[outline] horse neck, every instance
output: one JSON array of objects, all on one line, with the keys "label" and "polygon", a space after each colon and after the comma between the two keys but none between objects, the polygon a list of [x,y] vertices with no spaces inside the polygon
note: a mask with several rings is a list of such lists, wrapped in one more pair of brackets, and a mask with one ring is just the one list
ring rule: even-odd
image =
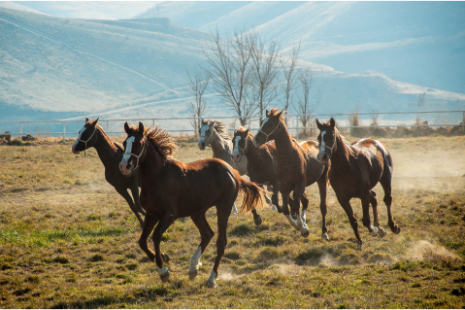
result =
[{"label": "horse neck", "polygon": [[246,144],[247,146],[244,152],[244,154],[247,158],[249,162],[254,163],[260,160],[260,149],[254,145],[253,140],[253,135],[249,133],[247,137],[246,138]]},{"label": "horse neck", "polygon": [[220,136],[216,131],[217,130],[213,130],[212,133],[214,135],[212,139],[211,145],[213,153],[213,157],[221,159],[229,163],[231,163],[232,146],[230,141],[227,140]]},{"label": "horse neck", "polygon": [[114,162],[119,162],[118,153],[118,149],[115,145],[106,135],[100,127],[96,127],[95,130],[97,130],[96,134],[97,136],[97,140],[94,146],[93,146],[96,150],[99,157],[103,164],[106,168],[111,167],[116,167]]},{"label": "horse neck", "polygon": [[331,166],[336,169],[339,168],[343,168],[350,167],[350,156],[351,152],[349,147],[344,141],[340,135],[339,132],[336,132],[336,141],[334,146],[332,150],[331,161]]},{"label": "horse neck", "polygon": [[162,156],[149,141],[146,141],[146,153],[143,160],[139,164],[140,175],[142,179],[148,179],[151,181],[145,182],[140,182],[141,186],[144,184],[152,184],[157,181],[158,176],[164,168],[166,163],[167,163],[167,159]]},{"label": "horse neck", "polygon": [[293,146],[293,142],[283,121],[281,120],[280,120],[282,128],[276,133],[275,142],[278,160],[280,158],[288,158],[289,153],[292,153],[294,150]]}]

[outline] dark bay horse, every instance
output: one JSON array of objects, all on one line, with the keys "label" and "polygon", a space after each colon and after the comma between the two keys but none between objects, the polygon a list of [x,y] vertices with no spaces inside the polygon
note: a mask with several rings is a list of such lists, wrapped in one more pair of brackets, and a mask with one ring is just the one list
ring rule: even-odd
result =
[{"label": "dark bay horse", "polygon": [[[248,174],[247,166],[247,157],[245,156],[238,162],[232,161],[233,144],[228,134],[228,130],[224,122],[209,120],[201,120],[201,127],[199,131],[199,136],[200,136],[198,144],[200,150],[205,150],[206,146],[211,146],[213,153],[213,158],[217,158],[226,162],[239,172],[241,176]],[[262,222],[262,219],[255,209],[252,209],[255,224],[259,226]],[[271,201],[265,194],[266,203],[271,203]],[[238,213],[235,204],[233,210],[233,214]]]},{"label": "dark bay horse", "polygon": [[[309,236],[309,231],[305,222],[305,213],[308,207],[309,200],[304,194],[305,188],[313,183],[317,182],[319,188],[320,198],[320,209],[322,216],[322,237],[328,239],[325,217],[327,210],[326,202],[327,186],[327,168],[319,163],[317,158],[318,152],[318,143],[313,141],[306,141],[298,143],[290,137],[285,124],[281,116],[283,111],[280,112],[274,108],[270,111],[266,110],[266,117],[263,121],[259,130],[254,137],[254,142],[258,147],[270,140],[275,140],[277,153],[276,168],[276,174],[278,182],[278,188],[281,193],[283,202],[282,211],[292,226],[299,230],[304,237]],[[289,201],[289,195],[293,191],[293,200],[291,203],[291,211],[296,217],[296,221],[290,216],[288,207]],[[300,205],[301,201],[303,206],[302,212],[299,216]]]},{"label": "dark bay horse", "polygon": [[[197,275],[201,256],[214,234],[204,214],[212,207],[216,205],[218,225],[217,256],[210,276],[206,283],[208,287],[215,287],[219,264],[224,252],[227,241],[226,230],[232,207],[239,192],[243,192],[243,198],[242,211],[250,211],[257,203],[259,207],[263,203],[261,195],[263,190],[255,184],[242,178],[237,171],[223,161],[215,158],[204,159],[188,163],[183,163],[170,158],[175,149],[175,145],[167,132],[162,130],[158,127],[147,130],[141,122],[138,127],[125,125],[124,128],[128,136],[124,143],[125,152],[119,168],[123,174],[128,174],[140,166],[141,203],[146,211],[146,216],[142,234],[139,241],[140,248],[148,255],[150,260],[156,262],[156,268],[162,281],[167,281],[170,274],[167,267],[163,267],[164,257],[160,251],[160,243],[162,235],[177,218],[189,216],[197,227],[201,235],[201,243],[191,258],[189,273],[191,280]],[[153,235],[155,254],[147,247],[147,240],[154,227],[158,222]]]},{"label": "dark bay horse", "polygon": [[[347,214],[361,249],[363,243],[359,234],[357,221],[350,203],[351,198],[361,198],[363,213],[363,224],[369,231],[383,238],[386,234],[379,223],[378,217],[376,193],[372,190],[379,181],[385,193],[384,200],[387,207],[388,225],[393,233],[399,234],[401,230],[399,226],[395,224],[391,212],[392,197],[391,192],[391,184],[393,168],[392,158],[389,152],[379,141],[371,139],[361,139],[350,145],[338,132],[335,121],[332,117],[329,122],[323,124],[316,120],[317,125],[320,131],[318,138],[320,151],[318,157],[321,163],[327,165],[330,161],[329,179],[339,202]],[[374,217],[374,228],[370,223],[369,204],[371,203]]]},{"label": "dark bay horse", "polygon": [[240,162],[242,158],[247,157],[247,167],[248,175],[251,181],[261,185],[268,185],[268,187],[273,189],[272,203],[276,206],[278,205],[278,199],[277,195],[278,189],[277,178],[275,173],[276,155],[276,147],[274,141],[258,147],[253,144],[253,136],[248,129],[241,127],[235,131],[232,139],[234,148],[232,155],[233,162]]},{"label": "dark bay horse", "polygon": [[[119,164],[123,156],[124,151],[119,145],[112,142],[103,129],[98,124],[98,118],[95,120],[88,120],[86,117],[86,122],[79,132],[79,136],[72,146],[72,153],[77,154],[91,147],[95,148],[99,157],[105,168],[105,178],[127,202],[139,221],[142,228],[144,221],[141,215],[145,215],[145,211],[143,210],[139,201],[139,174],[138,170],[129,176],[122,176],[119,170]],[[128,189],[131,190],[132,196],[129,194]]]}]

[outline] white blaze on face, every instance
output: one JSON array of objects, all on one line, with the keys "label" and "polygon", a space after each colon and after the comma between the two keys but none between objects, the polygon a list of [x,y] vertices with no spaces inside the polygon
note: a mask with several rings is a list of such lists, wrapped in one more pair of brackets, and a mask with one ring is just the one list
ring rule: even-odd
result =
[{"label": "white blaze on face", "polygon": [[325,152],[325,145],[324,136],[326,133],[326,131],[322,131],[321,134],[321,140],[320,149],[320,153]]},{"label": "white blaze on face", "polygon": [[260,132],[262,130],[264,125],[269,121],[269,120],[268,116],[267,118],[265,118],[263,122],[261,127],[260,128]]},{"label": "white blaze on face", "polygon": [[122,159],[121,164],[126,165],[127,165],[129,160],[131,156],[131,154],[128,154],[132,152],[132,145],[135,139],[135,137],[133,136],[131,137],[129,137],[126,141],[126,149],[125,154]]},{"label": "white blaze on face", "polygon": [[206,132],[209,128],[209,126],[207,125],[203,125],[201,128],[199,143],[205,143],[205,134]]},{"label": "white blaze on face", "polygon": [[81,139],[82,134],[85,132],[86,128],[85,125],[84,128],[83,126],[79,132],[78,131],[78,136],[76,141],[74,143],[72,147],[73,147],[73,149],[75,148]]},{"label": "white blaze on face", "polygon": [[232,155],[234,156],[238,156],[240,155],[239,150],[239,141],[241,140],[241,136],[236,136],[234,140],[234,147]]}]

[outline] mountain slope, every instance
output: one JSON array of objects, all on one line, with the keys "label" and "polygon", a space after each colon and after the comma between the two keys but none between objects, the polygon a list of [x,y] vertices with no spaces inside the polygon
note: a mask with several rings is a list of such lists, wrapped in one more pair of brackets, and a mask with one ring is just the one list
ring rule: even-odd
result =
[{"label": "mountain slope", "polygon": [[301,59],[308,61],[326,64],[341,72],[356,73],[367,71],[375,71],[382,72],[395,80],[422,85],[426,87],[437,87],[451,91],[465,93],[465,85],[465,2],[401,2],[393,1],[381,2],[373,1],[351,2],[247,2],[238,7],[216,4],[207,12],[217,20],[200,23],[204,20],[197,13],[203,2],[191,2],[187,11],[183,2],[169,2],[163,4],[163,8],[157,11],[153,8],[144,13],[143,17],[157,16],[166,17],[182,25],[209,32],[217,27],[224,33],[231,33],[234,29],[257,30],[264,38],[276,40],[284,51],[289,51],[294,43],[301,41]]},{"label": "mountain slope", "polygon": [[[191,96],[187,90],[188,81],[186,71],[199,65],[206,66],[206,57],[208,34],[176,25],[165,18],[138,19],[114,21],[66,19],[0,8],[0,120],[26,120],[81,119],[85,116],[109,118],[155,118],[188,116],[188,101]],[[322,102],[314,108],[314,113],[353,113],[357,108],[362,112],[412,111],[446,109],[459,109],[465,106],[465,95],[396,81],[383,74],[375,72],[355,73],[343,73],[325,65],[302,61],[298,65],[312,68],[314,83],[310,96],[313,103],[319,95]],[[208,115],[235,115],[222,104],[222,98],[209,92],[206,97],[211,106]],[[170,122],[163,126],[190,126],[184,122]],[[421,109],[417,107],[418,96],[425,96]],[[278,97],[271,105],[281,107],[282,97]]]}]

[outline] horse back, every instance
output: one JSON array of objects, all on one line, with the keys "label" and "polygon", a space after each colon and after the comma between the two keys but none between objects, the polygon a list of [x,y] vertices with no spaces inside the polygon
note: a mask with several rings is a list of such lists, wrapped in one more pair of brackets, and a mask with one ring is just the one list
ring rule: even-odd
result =
[{"label": "horse back", "polygon": [[350,146],[352,146],[360,150],[361,153],[365,156],[368,161],[371,171],[370,175],[375,179],[371,181],[378,181],[385,171],[392,172],[392,159],[390,154],[383,144],[377,140],[371,139],[362,139],[355,142]]}]

